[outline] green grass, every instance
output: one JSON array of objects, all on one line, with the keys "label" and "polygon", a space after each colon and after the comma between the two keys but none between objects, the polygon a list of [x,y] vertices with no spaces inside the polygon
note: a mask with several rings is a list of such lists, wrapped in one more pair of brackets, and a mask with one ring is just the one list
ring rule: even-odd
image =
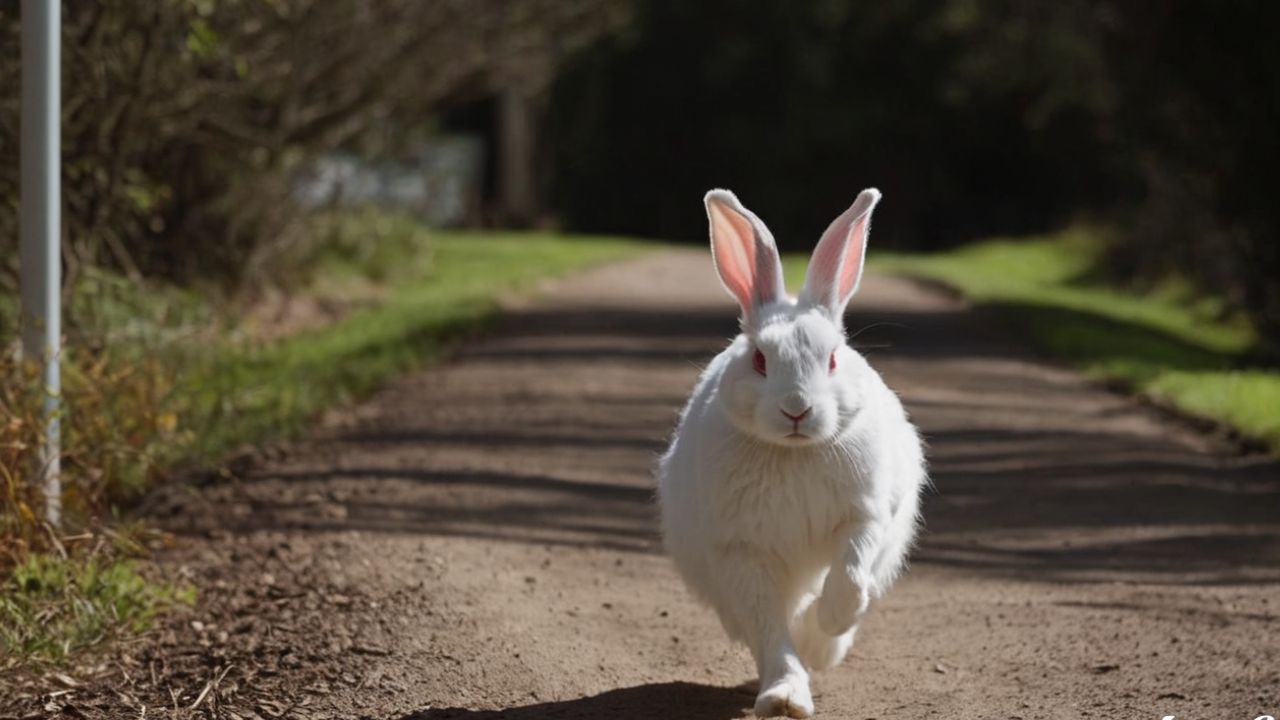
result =
[{"label": "green grass", "polygon": [[[138,439],[130,462],[120,463],[108,479],[111,497],[126,499],[146,489],[165,468],[178,464],[213,464],[241,445],[293,436],[323,410],[365,395],[394,375],[431,361],[454,339],[483,325],[497,311],[499,298],[537,281],[645,251],[642,243],[627,239],[542,233],[444,232],[427,230],[407,217],[374,212],[347,212],[315,221],[315,232],[324,236],[322,253],[312,261],[306,279],[290,292],[344,308],[339,319],[274,340],[263,340],[253,321],[241,321],[239,308],[217,308],[196,290],[138,287],[102,273],[90,274],[76,293],[76,309],[86,344],[111,348],[107,366],[141,367],[145,372],[129,373],[143,388],[88,375],[80,385],[113,386],[129,397],[100,399],[91,418],[72,416],[67,429],[74,446],[78,433],[96,431],[93,446],[131,443],[102,437],[109,429],[94,426],[122,427],[144,414],[149,421],[130,435]],[[64,373],[74,385],[85,362],[74,361],[80,349],[70,340]],[[119,408],[109,407],[117,399],[129,400]]]},{"label": "green grass", "polygon": [[65,559],[54,555],[32,555],[14,569],[0,586],[0,656],[32,657],[57,660],[119,632],[135,632],[145,628],[156,614],[176,604],[192,604],[196,598],[194,589],[149,581],[139,571],[135,562],[125,559],[106,559],[99,557]]},{"label": "green grass", "polygon": [[[196,288],[157,287],[89,269],[80,276],[68,307],[69,330],[63,356],[64,509],[69,531],[85,530],[84,536],[117,535],[101,529],[123,506],[180,465],[214,466],[241,445],[285,438],[301,431],[322,411],[365,395],[393,376],[432,361],[456,338],[481,326],[496,314],[500,297],[543,279],[645,251],[643,243],[616,238],[564,236],[546,233],[449,233],[429,231],[408,218],[375,212],[346,212],[314,220],[321,249],[289,291],[342,310],[307,330],[280,335],[255,326],[246,306],[214,300],[219,295]],[[113,550],[62,557],[38,520],[40,501],[27,476],[33,466],[28,450],[39,445],[38,397],[30,369],[0,357],[0,493],[0,649],[19,657],[58,658],[118,631],[136,630],[184,594],[140,575],[133,553]],[[0,307],[0,332],[12,327],[13,308]]]},{"label": "green grass", "polygon": [[[240,443],[294,433],[320,410],[365,394],[392,376],[437,357],[450,340],[483,324],[495,314],[501,294],[526,287],[535,281],[640,252],[644,246],[633,241],[596,237],[567,237],[553,234],[429,233],[406,227],[407,235],[398,241],[403,252],[394,264],[411,269],[404,273],[380,264],[390,285],[384,298],[328,327],[254,349],[232,345],[192,372],[181,392],[191,403],[185,414],[196,429],[193,449],[203,458],[213,458]],[[362,277],[359,264],[339,263],[322,274],[331,284]]]},{"label": "green grass", "polygon": [[[1016,327],[1045,352],[1065,360],[1094,377],[1113,381],[1188,413],[1223,423],[1280,451],[1280,369],[1251,361],[1257,338],[1245,319],[1224,314],[1222,302],[1196,295],[1185,284],[1173,281],[1142,291],[1116,287],[1098,278],[1101,244],[1087,231],[1069,231],[1054,236],[988,240],[943,253],[920,255],[871,252],[871,268],[883,272],[936,280],[955,288],[971,300],[1000,308]],[[803,258],[789,261],[788,271],[802,277]]]}]

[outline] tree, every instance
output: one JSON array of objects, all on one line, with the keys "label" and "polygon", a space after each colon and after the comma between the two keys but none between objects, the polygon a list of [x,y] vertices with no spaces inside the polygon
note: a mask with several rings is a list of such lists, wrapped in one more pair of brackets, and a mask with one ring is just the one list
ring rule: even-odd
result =
[{"label": "tree", "polygon": [[[292,176],[316,157],[334,149],[386,145],[428,123],[432,111],[450,98],[493,91],[504,82],[541,82],[565,53],[618,24],[619,3],[572,0],[461,1],[371,0],[185,0],[139,3],[126,0],[98,0],[67,6],[64,16],[63,138],[68,282],[87,264],[113,268],[133,277],[147,276],[184,282],[197,279],[241,287],[269,281],[305,251],[308,240],[297,231],[290,191]],[[17,53],[0,55],[0,153],[17,148]],[[0,255],[10,258],[16,220],[16,162],[0,161]],[[0,1],[0,43],[16,48],[18,2]]]}]

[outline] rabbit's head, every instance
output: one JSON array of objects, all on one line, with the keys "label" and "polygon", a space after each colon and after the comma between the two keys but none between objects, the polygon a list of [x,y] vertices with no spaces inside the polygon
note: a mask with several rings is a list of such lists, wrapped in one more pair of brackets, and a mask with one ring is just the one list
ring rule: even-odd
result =
[{"label": "rabbit's head", "polygon": [[713,190],[706,195],[713,259],[721,281],[740,306],[743,335],[731,346],[717,395],[733,424],[751,437],[786,446],[804,446],[827,442],[841,434],[861,407],[861,377],[868,366],[846,342],[843,323],[844,308],[859,286],[872,211],[881,197],[876,189],[868,189],[824,231],[809,263],[805,284],[797,298],[786,293],[778,251],[768,228],[728,190]]}]

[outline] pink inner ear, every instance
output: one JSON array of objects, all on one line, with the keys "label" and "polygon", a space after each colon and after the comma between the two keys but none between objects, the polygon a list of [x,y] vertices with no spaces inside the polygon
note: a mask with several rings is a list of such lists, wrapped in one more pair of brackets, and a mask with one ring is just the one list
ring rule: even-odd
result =
[{"label": "pink inner ear", "polygon": [[863,249],[865,244],[868,215],[863,215],[854,225],[850,232],[850,237],[844,259],[840,269],[838,298],[842,300],[850,295],[854,290],[860,276],[860,272],[864,257]]},{"label": "pink inner ear", "polygon": [[749,221],[738,213],[723,207],[715,200],[709,203],[712,225],[712,239],[716,266],[722,280],[746,313],[752,308],[755,291],[756,246],[753,229]]},{"label": "pink inner ear", "polygon": [[[811,290],[820,295],[829,294],[837,273],[841,253],[843,249],[843,243],[831,238],[824,238],[817,247],[811,260],[812,275],[810,280]],[[825,302],[831,302],[835,299],[816,297]]]}]

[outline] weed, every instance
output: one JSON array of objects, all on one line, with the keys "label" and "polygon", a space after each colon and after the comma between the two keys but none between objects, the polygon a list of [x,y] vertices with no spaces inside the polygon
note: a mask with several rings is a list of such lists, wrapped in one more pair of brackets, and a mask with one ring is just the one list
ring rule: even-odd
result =
[{"label": "weed", "polygon": [[180,587],[150,581],[141,573],[133,559],[109,559],[97,556],[69,559],[51,554],[33,554],[14,567],[0,588],[0,648],[4,653],[56,661],[79,649],[97,643],[116,631],[135,632],[143,630],[157,613],[176,604],[193,604],[196,591],[190,586]]}]

